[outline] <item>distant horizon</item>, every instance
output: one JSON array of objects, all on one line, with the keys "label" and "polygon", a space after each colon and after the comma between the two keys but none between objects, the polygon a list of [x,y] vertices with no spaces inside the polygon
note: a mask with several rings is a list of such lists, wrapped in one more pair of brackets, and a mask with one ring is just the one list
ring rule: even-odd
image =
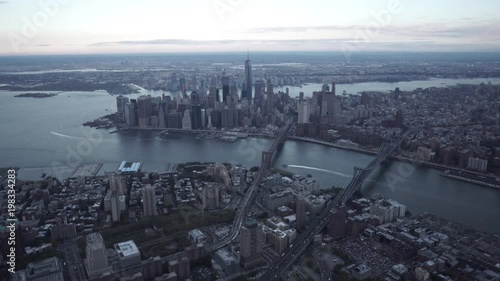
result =
[{"label": "distant horizon", "polygon": [[[70,56],[120,56],[135,55],[139,56],[160,55],[219,55],[223,54],[236,55],[240,54],[245,57],[247,56],[247,50],[243,50],[241,51],[195,51],[163,52],[127,52],[105,53],[54,53],[48,54],[44,53],[22,54],[0,54],[0,58],[21,57],[44,57],[55,56],[59,57]],[[500,50],[496,51],[416,51],[412,50],[404,51],[406,50],[391,51],[365,50],[367,51],[352,52],[351,55],[370,54],[413,54],[417,55],[422,54],[462,54],[493,55],[497,54],[500,55]],[[307,50],[294,51],[286,50],[268,50],[264,51],[250,51],[250,60],[253,54],[333,54],[344,55],[344,52],[340,51],[329,51]]]}]

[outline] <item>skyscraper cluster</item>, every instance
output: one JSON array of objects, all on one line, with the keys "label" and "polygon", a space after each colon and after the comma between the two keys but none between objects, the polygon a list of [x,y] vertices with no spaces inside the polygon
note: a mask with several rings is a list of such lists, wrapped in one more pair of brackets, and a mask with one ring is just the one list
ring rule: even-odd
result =
[{"label": "skyscraper cluster", "polygon": [[336,92],[336,83],[332,81],[332,85],[324,84],[321,91],[313,92],[312,98],[304,98],[304,94],[300,93],[299,101],[297,101],[298,123],[296,134],[299,136],[315,136],[319,134],[321,125],[326,125],[343,126],[355,121],[372,117],[374,110],[373,103],[368,94],[363,94],[360,102],[354,103],[349,97],[343,96],[338,96]]},{"label": "skyscraper cluster", "polygon": [[[216,79],[208,79],[209,85],[203,80],[199,83],[191,81],[190,85],[196,84],[195,89],[188,95],[187,90],[187,82],[185,78],[179,78],[179,93],[175,96],[164,95],[160,97],[153,97],[146,94],[135,99],[131,99],[121,96],[117,97],[117,109],[116,120],[131,127],[148,128],[169,128],[191,130],[195,130],[211,128],[258,127],[269,125],[280,125],[283,119],[284,106],[290,101],[288,94],[280,92],[275,94],[273,84],[270,79],[266,80],[260,79],[254,82],[252,63],[249,56],[245,62],[245,69],[243,82],[236,77],[228,75],[224,72]],[[241,94],[238,92],[241,87]]]},{"label": "skyscraper cluster", "polygon": [[333,117],[339,115],[341,112],[341,102],[336,95],[335,82],[332,82],[332,87],[331,92],[328,84],[323,85],[322,91],[318,92],[314,92],[312,98],[307,100],[303,99],[302,94],[297,107],[299,115],[298,118],[298,124],[304,124],[309,123],[311,115],[315,115],[320,117],[324,119],[329,118],[325,116]]}]

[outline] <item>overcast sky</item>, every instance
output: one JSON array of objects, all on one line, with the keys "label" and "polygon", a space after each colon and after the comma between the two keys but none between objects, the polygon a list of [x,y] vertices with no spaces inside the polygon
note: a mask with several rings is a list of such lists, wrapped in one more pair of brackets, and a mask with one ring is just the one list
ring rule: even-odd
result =
[{"label": "overcast sky", "polygon": [[[220,0],[5,0],[0,2],[0,55],[46,54],[128,53],[181,52],[244,51],[248,48],[252,51],[460,51],[500,51],[500,0],[419,0]],[[42,3],[52,3],[48,9]]]}]

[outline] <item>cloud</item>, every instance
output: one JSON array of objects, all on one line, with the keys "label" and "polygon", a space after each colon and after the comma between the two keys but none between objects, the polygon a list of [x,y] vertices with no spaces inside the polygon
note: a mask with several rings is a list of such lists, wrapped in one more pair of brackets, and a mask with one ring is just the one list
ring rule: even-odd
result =
[{"label": "cloud", "polygon": [[318,30],[316,31],[327,30],[335,31],[338,30],[350,30],[359,28],[362,26],[349,25],[351,26],[335,25],[327,25],[323,26],[297,26],[293,27],[293,26],[286,27],[280,26],[282,27],[262,27],[250,29],[243,31],[243,33],[262,33],[283,32],[302,32],[311,31]]},{"label": "cloud", "polygon": [[151,40],[128,40],[124,41],[106,42],[99,42],[90,45],[93,46],[100,46],[121,45],[202,45],[225,44],[231,44],[235,42],[234,40],[199,40],[177,39],[155,39]]},{"label": "cloud", "polygon": [[[492,21],[480,20],[472,18],[464,18],[459,22],[454,21],[446,23],[421,23],[401,25],[394,24],[390,24],[384,27],[380,27],[380,33],[386,35],[397,37],[437,37],[465,38],[487,33],[498,38],[498,35],[492,34],[500,30],[500,20]],[[255,34],[288,33],[303,33],[315,31],[330,31],[333,33],[341,31],[354,33],[359,30],[363,31],[367,29],[367,25],[327,25],[323,26],[306,26],[284,27],[262,27],[245,30],[241,33]]]},{"label": "cloud", "polygon": [[3,1],[0,0],[0,4],[7,4],[10,2],[5,0]]},{"label": "cloud", "polygon": [[372,36],[360,36],[360,31],[368,33],[365,25],[335,25],[313,26],[286,26],[264,27],[242,30],[237,33],[239,39],[209,40],[198,40],[171,38],[162,38],[147,40],[127,40],[104,42],[97,42],[87,46],[95,47],[119,46],[124,47],[169,47],[173,48],[182,47],[194,49],[200,49],[237,48],[242,45],[249,45],[253,48],[260,49],[299,49],[342,50],[344,45],[354,46],[356,50],[362,51],[375,50],[423,50],[434,51],[438,50],[449,51],[500,51],[500,20],[492,21],[472,18],[468,19],[458,19],[454,21],[405,24],[390,24],[382,28]]},{"label": "cloud", "polygon": [[104,47],[113,46],[148,46],[157,45],[193,47],[206,46],[225,46],[233,44],[254,45],[259,47],[268,46],[288,47],[292,46],[297,47],[305,47],[303,46],[329,48],[339,50],[341,44],[351,45],[356,47],[356,49],[363,50],[374,49],[393,48],[397,47],[405,50],[409,45],[414,46],[430,46],[439,43],[433,40],[419,39],[405,41],[391,40],[374,40],[367,42],[363,42],[358,39],[357,38],[333,38],[311,39],[299,39],[277,40],[195,40],[173,39],[164,39],[129,41],[103,42],[92,44],[90,46]]},{"label": "cloud", "polygon": [[175,45],[184,46],[217,45],[240,44],[244,43],[247,44],[293,44],[309,42],[310,43],[340,43],[338,42],[353,40],[353,38],[326,38],[322,39],[291,39],[275,40],[259,39],[237,40],[197,40],[175,39],[165,39],[143,40],[136,40],[132,41],[128,40],[124,41],[106,42],[99,42],[89,45],[92,46],[105,46],[128,45]]}]

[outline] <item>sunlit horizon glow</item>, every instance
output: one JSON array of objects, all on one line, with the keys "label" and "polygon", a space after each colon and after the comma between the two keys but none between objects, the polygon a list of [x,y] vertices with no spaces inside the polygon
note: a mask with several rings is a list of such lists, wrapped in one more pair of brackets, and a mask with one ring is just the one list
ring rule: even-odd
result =
[{"label": "sunlit horizon glow", "polygon": [[[312,0],[305,2],[301,0],[186,0],[180,1],[144,0],[109,0],[105,1],[91,0],[5,0],[0,2],[0,55],[145,53],[234,52],[249,50],[256,51],[345,51],[347,46],[351,51],[474,52],[500,52],[500,15],[494,13],[500,9],[500,2],[484,0],[459,3],[451,0],[435,1],[383,0],[363,1],[359,0],[341,1]],[[40,13],[48,15],[48,21],[42,25],[33,24]],[[42,3],[57,3],[64,2],[53,9],[49,16]],[[36,30],[27,38],[23,33],[32,23]],[[398,8],[396,13],[389,12],[391,5]]]}]

